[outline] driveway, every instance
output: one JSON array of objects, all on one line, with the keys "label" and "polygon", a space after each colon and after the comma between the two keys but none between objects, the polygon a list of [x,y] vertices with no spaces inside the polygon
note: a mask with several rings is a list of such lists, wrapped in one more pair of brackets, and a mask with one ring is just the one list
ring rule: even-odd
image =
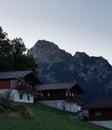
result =
[{"label": "driveway", "polygon": [[112,120],[110,121],[88,121],[91,123],[102,126],[108,128],[112,129]]}]

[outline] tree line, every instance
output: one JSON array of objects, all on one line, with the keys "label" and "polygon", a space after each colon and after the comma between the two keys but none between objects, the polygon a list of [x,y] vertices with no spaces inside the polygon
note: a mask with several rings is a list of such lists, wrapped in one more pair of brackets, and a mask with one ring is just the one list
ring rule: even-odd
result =
[{"label": "tree line", "polygon": [[0,27],[0,72],[12,71],[25,70],[35,70],[37,66],[35,62],[35,61],[32,56],[28,55],[25,54],[26,50],[27,50],[24,43],[22,38],[16,38],[12,40],[11,41],[8,37],[8,34],[7,33],[3,31],[2,27]]}]

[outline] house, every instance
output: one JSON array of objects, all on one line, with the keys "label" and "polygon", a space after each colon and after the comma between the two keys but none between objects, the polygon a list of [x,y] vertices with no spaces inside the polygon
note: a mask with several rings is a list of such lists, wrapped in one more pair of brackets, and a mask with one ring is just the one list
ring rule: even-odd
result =
[{"label": "house", "polygon": [[75,111],[80,111],[81,107],[81,106],[83,103],[82,99],[80,98],[79,94],[84,93],[82,89],[78,84],[74,83],[62,83],[58,84],[45,84],[37,85],[35,86],[36,90],[41,94],[39,96],[38,94],[36,100],[43,104],[44,104],[54,107],[64,110],[68,111],[77,112]]},{"label": "house", "polygon": [[1,72],[0,75],[0,95],[3,95],[5,92],[10,90],[12,95],[13,95],[13,100],[17,102],[33,103],[34,99],[34,95],[37,94],[35,88],[34,90],[34,85],[36,84],[40,84],[40,82],[35,74],[31,71],[15,71],[13,72]]},{"label": "house", "polygon": [[112,120],[112,99],[105,99],[101,100],[97,100],[92,102],[87,105],[89,113],[89,120],[92,121],[92,120],[95,121],[108,120]]}]

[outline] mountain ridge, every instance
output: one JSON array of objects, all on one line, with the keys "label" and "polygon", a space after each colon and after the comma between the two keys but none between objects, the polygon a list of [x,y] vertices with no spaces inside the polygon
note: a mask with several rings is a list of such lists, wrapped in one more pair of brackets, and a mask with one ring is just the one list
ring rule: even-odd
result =
[{"label": "mountain ridge", "polygon": [[84,52],[76,52],[73,57],[70,53],[69,53],[64,50],[60,49],[58,46],[51,42],[44,40],[39,40],[29,51],[28,49],[28,54],[33,56],[37,63],[39,64],[38,69],[38,73],[40,80],[44,83],[54,83],[71,82],[75,81],[79,83],[83,88],[85,92],[84,99],[85,97],[86,101],[89,101],[87,98],[89,97],[90,99],[90,101],[95,99],[100,98],[112,98],[112,67],[107,60],[100,56],[101,57],[90,56],[88,55]]}]

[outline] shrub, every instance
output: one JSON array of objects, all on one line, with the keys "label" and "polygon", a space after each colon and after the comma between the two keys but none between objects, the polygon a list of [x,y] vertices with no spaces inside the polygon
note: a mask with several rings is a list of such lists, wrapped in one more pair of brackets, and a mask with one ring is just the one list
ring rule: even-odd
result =
[{"label": "shrub", "polygon": [[0,106],[0,113],[5,113],[6,111],[4,107],[2,106]]},{"label": "shrub", "polygon": [[26,107],[23,103],[18,103],[14,102],[12,96],[11,91],[7,91],[7,93],[6,93],[1,97],[0,98],[0,114],[3,115],[4,113],[4,116],[9,116],[10,117],[11,116],[24,117],[28,118],[26,117],[32,117],[33,114],[32,114],[31,110]]},{"label": "shrub", "polygon": [[28,118],[34,117],[33,116],[33,114],[29,108],[27,108],[26,111],[21,111],[20,113],[21,117]]}]

